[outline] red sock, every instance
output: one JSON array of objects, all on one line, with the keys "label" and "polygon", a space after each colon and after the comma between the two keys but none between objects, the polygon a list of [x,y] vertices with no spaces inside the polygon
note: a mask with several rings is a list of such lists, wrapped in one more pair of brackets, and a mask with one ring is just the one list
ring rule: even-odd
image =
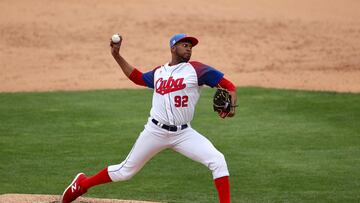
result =
[{"label": "red sock", "polygon": [[88,189],[94,186],[107,183],[112,182],[111,178],[109,177],[107,167],[95,175],[91,177],[89,177],[81,181],[80,185],[86,189]]},{"label": "red sock", "polygon": [[228,176],[223,176],[225,177],[218,178],[214,180],[216,187],[218,191],[219,201],[221,203],[230,203],[230,187],[229,180]]}]

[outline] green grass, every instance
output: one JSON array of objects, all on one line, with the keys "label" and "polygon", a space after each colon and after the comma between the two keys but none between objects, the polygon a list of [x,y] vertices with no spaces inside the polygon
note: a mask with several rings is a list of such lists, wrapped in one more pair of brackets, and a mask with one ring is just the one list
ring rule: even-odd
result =
[{"label": "green grass", "polygon": [[[360,94],[298,91],[251,88],[239,88],[239,107],[235,118],[222,120],[212,111],[211,101],[214,89],[205,89],[199,102],[192,126],[198,131],[210,139],[219,150],[225,154],[231,175],[230,179],[233,202],[360,202]],[[35,93],[0,93],[0,193],[30,193],[61,194],[77,172],[82,171],[89,175],[94,174],[108,165],[119,163],[126,157],[147,119],[151,105],[152,92],[148,90],[106,90],[102,91]],[[184,157],[170,150],[166,150],[154,158],[130,181],[107,184],[91,189],[86,196],[97,197],[150,200],[177,203],[200,202],[217,202],[217,194],[210,173],[207,168]]]}]

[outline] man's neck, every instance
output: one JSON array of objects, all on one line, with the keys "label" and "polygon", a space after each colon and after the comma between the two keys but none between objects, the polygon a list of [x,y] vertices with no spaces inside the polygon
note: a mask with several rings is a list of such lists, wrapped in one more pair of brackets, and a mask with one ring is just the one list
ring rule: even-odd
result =
[{"label": "man's neck", "polygon": [[179,64],[179,63],[188,62],[180,59],[175,59],[173,58],[169,64],[169,66],[173,66]]}]

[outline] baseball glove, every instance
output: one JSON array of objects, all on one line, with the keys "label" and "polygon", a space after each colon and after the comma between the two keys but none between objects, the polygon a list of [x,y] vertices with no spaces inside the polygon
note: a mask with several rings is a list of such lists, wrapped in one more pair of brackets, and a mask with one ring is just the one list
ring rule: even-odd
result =
[{"label": "baseball glove", "polygon": [[231,96],[227,90],[226,89],[218,88],[216,92],[215,93],[213,100],[213,107],[214,111],[220,113],[224,113],[228,114],[231,110]]}]

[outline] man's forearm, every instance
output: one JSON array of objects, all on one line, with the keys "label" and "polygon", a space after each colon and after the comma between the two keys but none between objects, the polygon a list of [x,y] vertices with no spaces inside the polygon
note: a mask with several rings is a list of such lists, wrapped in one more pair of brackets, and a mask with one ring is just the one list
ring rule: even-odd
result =
[{"label": "man's forearm", "polygon": [[126,76],[129,77],[132,72],[134,69],[134,67],[129,64],[120,54],[116,54],[118,55],[113,55],[114,58]]}]

